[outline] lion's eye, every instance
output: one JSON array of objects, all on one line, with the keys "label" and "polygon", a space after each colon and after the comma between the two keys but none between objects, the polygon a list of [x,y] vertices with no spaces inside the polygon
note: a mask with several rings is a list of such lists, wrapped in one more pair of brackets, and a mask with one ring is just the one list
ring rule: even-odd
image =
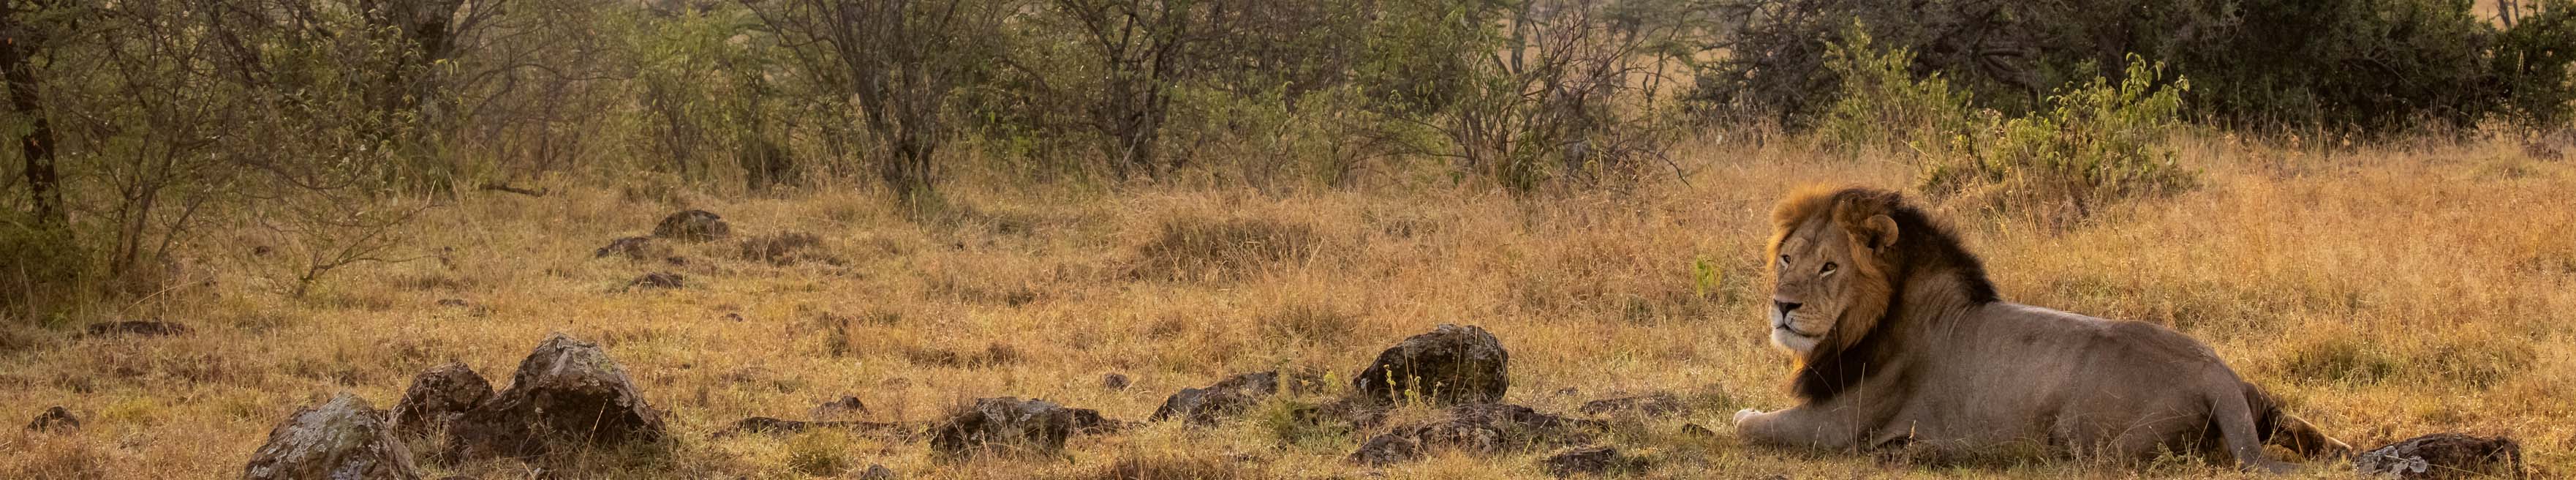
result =
[{"label": "lion's eye", "polygon": [[1837,267],[1837,264],[1833,262],[1827,262],[1821,266],[1820,274],[1827,273],[1831,273],[1835,271]]},{"label": "lion's eye", "polygon": [[1785,266],[1789,264],[1789,257],[1786,255],[1779,256],[1779,261],[1781,265]]}]

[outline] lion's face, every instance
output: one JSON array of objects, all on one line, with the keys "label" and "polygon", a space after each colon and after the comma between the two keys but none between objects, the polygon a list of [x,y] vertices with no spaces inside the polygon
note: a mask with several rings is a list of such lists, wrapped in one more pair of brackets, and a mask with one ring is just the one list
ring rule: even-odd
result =
[{"label": "lion's face", "polygon": [[1813,353],[1820,346],[1845,347],[1873,328],[1888,305],[1892,288],[1886,280],[1883,250],[1894,242],[1895,227],[1891,218],[1872,209],[1865,199],[1838,199],[1830,205],[1785,205],[1775,218],[1782,220],[1771,248],[1770,264],[1775,283],[1766,321],[1774,344],[1804,356]]}]

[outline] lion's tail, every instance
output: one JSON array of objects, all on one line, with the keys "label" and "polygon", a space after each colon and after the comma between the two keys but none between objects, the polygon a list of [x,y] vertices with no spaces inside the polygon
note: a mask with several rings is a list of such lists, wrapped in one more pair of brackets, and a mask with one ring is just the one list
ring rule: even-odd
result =
[{"label": "lion's tail", "polygon": [[2325,434],[2312,424],[2281,409],[2278,401],[2262,389],[2246,382],[2243,388],[2245,399],[2255,419],[2255,430],[2264,444],[2282,446],[2310,459],[2332,458],[2341,459],[2353,453],[2350,446]]}]

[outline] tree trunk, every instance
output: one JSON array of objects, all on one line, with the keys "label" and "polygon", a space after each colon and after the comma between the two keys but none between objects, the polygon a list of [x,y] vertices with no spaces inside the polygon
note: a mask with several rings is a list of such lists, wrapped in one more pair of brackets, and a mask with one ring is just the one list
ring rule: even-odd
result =
[{"label": "tree trunk", "polygon": [[28,57],[37,47],[16,9],[0,12],[0,80],[5,80],[11,109],[31,121],[30,128],[19,140],[36,217],[40,225],[59,227],[67,225],[67,214],[64,208],[56,171],[55,136],[40,100],[38,88]]}]

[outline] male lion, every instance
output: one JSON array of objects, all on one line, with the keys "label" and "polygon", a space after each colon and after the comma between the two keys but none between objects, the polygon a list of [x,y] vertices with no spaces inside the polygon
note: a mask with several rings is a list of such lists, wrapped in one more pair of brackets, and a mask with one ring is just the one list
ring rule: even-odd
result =
[{"label": "male lion", "polygon": [[1776,284],[1768,324],[1773,342],[1801,358],[1791,386],[1800,405],[1770,413],[1747,409],[1734,416],[1739,435],[1754,443],[1837,450],[1900,448],[1917,455],[1966,456],[2018,446],[2061,454],[2136,460],[2165,451],[2203,453],[2223,450],[2242,467],[2282,471],[2289,465],[2262,457],[2266,443],[2278,444],[2309,457],[2346,455],[2350,448],[2281,410],[2264,391],[2240,379],[2210,348],[2175,331],[2145,322],[2115,321],[2000,301],[1980,262],[1943,227],[1892,191],[1855,188],[1801,191],[1780,202],[1774,213],[1775,234],[1769,247]]}]

